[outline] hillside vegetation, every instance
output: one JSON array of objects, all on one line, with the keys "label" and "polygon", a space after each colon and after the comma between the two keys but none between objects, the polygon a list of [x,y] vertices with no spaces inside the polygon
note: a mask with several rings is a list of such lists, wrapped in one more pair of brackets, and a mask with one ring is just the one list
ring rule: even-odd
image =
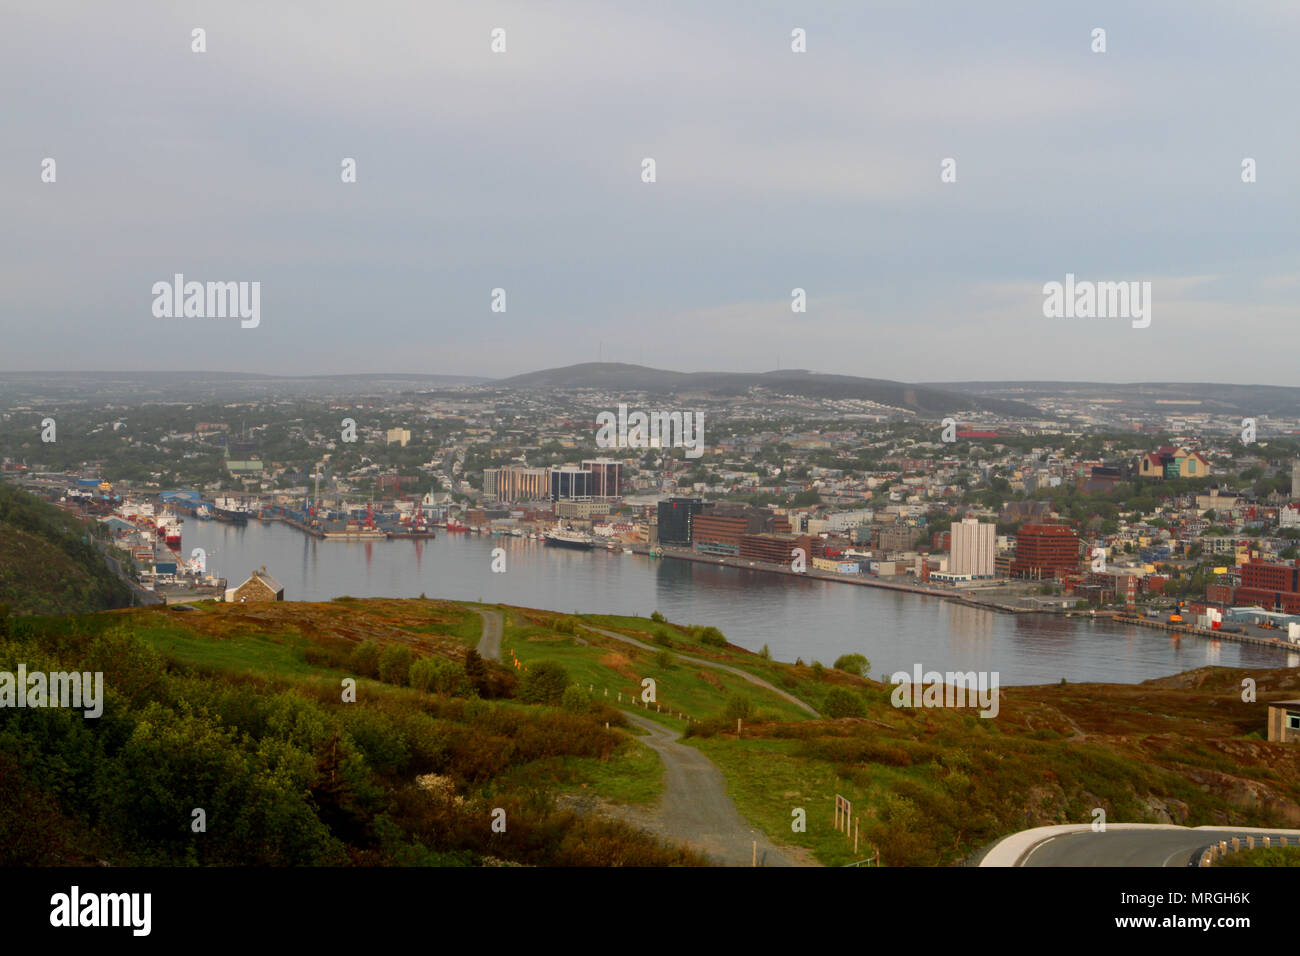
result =
[{"label": "hillside vegetation", "polygon": [[[1264,701],[1300,696],[1295,670],[1255,671],[1259,703],[1241,702],[1241,671],[1212,667],[1138,685],[1062,685],[1002,688],[998,717],[984,720],[971,710],[895,708],[886,686],[833,667],[777,663],[730,644],[714,629],[651,620],[427,600],[340,599],[330,603],[205,604],[188,611],[154,608],[66,618],[10,618],[0,626],[0,668],[102,670],[108,698],[98,721],[68,710],[0,710],[0,864],[37,863],[328,865],[692,865],[705,860],[624,823],[610,805],[650,804],[662,790],[662,763],[640,742],[622,713],[628,708],[678,730],[718,766],[739,812],[777,843],[805,848],[825,865],[852,863],[877,848],[884,865],[945,865],[967,861],[989,842],[1016,830],[1051,823],[1090,822],[1101,807],[1108,821],[1300,827],[1300,749],[1264,741]],[[502,665],[479,658],[480,608],[503,616]],[[861,846],[831,827],[836,794],[852,800]],[[344,679],[356,679],[356,702],[344,701]],[[195,809],[205,810],[206,831],[193,831]],[[807,817],[804,833],[791,828],[797,810]]]},{"label": "hillside vegetation", "polygon": [[0,482],[0,603],[7,603],[15,614],[75,614],[130,605],[130,589],[112,572],[90,537],[98,530],[54,506],[12,486]]}]

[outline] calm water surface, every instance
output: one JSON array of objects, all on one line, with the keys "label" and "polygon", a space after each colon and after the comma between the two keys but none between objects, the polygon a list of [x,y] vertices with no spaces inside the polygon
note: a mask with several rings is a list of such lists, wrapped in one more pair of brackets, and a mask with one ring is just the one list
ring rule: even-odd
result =
[{"label": "calm water surface", "polygon": [[[529,539],[441,533],[435,540],[355,542],[315,540],[283,524],[252,521],[245,528],[185,518],[182,549],[205,548],[210,569],[236,584],[261,565],[284,585],[287,601],[325,601],[337,597],[427,597],[495,602],[554,610],[648,615],[656,609],[679,624],[714,624],[734,643],[755,651],[767,644],[776,660],[832,663],[841,653],[856,652],[868,656],[873,675],[913,669],[997,671],[1002,684],[1036,684],[1060,681],[1133,683],[1210,664],[1237,667],[1300,666],[1300,654],[1194,637],[1177,640],[1158,630],[1041,615],[1009,615],[911,594],[637,555],[555,549]],[[507,572],[491,572],[491,550],[505,549]]]}]

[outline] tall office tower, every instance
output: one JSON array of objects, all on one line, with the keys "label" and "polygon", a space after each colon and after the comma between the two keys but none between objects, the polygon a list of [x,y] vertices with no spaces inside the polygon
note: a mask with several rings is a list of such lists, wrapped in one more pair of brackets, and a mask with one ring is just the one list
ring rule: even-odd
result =
[{"label": "tall office tower", "polygon": [[973,518],[966,518],[951,528],[951,559],[948,570],[957,574],[969,574],[976,578],[993,577],[995,573],[994,564],[995,555],[996,525],[983,523]]}]

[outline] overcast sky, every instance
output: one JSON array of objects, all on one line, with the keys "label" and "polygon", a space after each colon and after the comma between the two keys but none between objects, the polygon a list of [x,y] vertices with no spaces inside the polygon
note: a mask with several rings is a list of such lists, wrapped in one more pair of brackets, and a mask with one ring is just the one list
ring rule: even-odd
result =
[{"label": "overcast sky", "polygon": [[[1273,2],[765,2],[306,2],[222,0],[0,3],[0,369],[213,369],[295,374],[386,371],[503,375],[601,358],[689,371],[801,368],[904,380],[1186,380],[1295,385],[1300,328],[1300,2]],[[1070,273],[1083,280],[1152,282],[1152,325],[1140,330],[1124,319],[1045,319],[1042,285]],[[195,281],[260,281],[261,325],[244,330],[237,319],[154,317],[152,286],[178,272]],[[794,287],[807,289],[807,313],[790,311]],[[340,181],[343,158],[356,158],[357,183]],[[943,158],[956,159],[957,182],[939,181]],[[807,53],[791,52],[792,29],[806,29]],[[492,289],[506,289],[506,313],[490,311]],[[191,52],[193,28],[205,28],[207,53]],[[642,158],[655,159],[657,182],[641,182]],[[1257,161],[1257,183],[1242,183],[1244,157]],[[506,30],[506,53],[490,51],[494,27]],[[44,158],[56,160],[57,182],[40,181]],[[1106,53],[1092,52],[1094,27],[1106,29]]]}]

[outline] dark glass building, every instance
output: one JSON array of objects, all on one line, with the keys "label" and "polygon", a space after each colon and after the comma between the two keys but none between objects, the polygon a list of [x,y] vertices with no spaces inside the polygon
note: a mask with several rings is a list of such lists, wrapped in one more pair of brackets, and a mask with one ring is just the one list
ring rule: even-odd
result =
[{"label": "dark glass building", "polygon": [[674,497],[658,502],[658,540],[660,544],[673,545],[690,545],[692,540],[694,516],[704,511],[704,501],[700,498]]}]

